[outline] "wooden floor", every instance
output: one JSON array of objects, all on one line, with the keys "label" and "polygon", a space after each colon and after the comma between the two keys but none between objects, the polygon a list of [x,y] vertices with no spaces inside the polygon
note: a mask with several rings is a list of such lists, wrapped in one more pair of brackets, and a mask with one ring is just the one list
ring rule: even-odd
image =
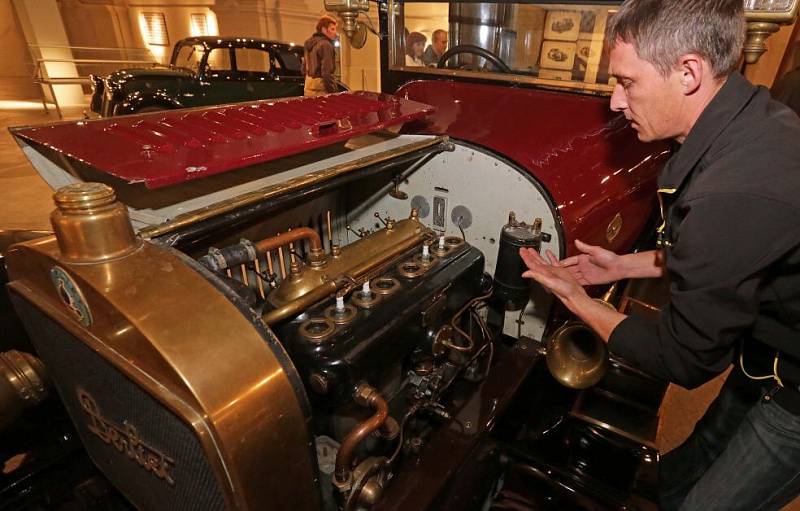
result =
[{"label": "wooden floor", "polygon": [[[9,133],[7,127],[48,123],[60,120],[53,109],[45,113],[40,102],[34,99],[26,102],[8,102],[0,99],[0,229],[50,229],[49,215],[53,208],[52,197],[53,190],[39,177]],[[657,444],[661,452],[667,452],[681,443],[691,433],[694,423],[704,412],[707,406],[717,394],[724,376],[692,391],[688,391],[676,386],[671,386],[664,401],[658,435]],[[83,118],[82,109],[65,109],[65,120]],[[800,499],[785,507],[783,511],[800,511]]]},{"label": "wooden floor", "polygon": [[[10,127],[54,122],[60,120],[54,109],[50,109],[49,113],[45,113],[40,102],[34,99],[26,101],[7,101],[0,99],[0,229],[50,229],[48,216],[53,208],[52,196],[53,192],[34,170],[8,131]],[[65,119],[80,119],[82,115],[82,108],[64,110]]]}]

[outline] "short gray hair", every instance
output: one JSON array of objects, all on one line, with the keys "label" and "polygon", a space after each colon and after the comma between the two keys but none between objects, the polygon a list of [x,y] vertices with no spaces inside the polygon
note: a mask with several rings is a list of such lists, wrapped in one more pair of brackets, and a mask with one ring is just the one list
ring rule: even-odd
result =
[{"label": "short gray hair", "polygon": [[664,77],[673,71],[680,57],[691,53],[698,54],[709,62],[716,78],[727,76],[736,69],[740,58],[745,36],[743,0],[626,0],[616,14],[610,19],[606,28],[606,40],[612,47],[619,40],[633,45],[640,59],[649,61]]}]

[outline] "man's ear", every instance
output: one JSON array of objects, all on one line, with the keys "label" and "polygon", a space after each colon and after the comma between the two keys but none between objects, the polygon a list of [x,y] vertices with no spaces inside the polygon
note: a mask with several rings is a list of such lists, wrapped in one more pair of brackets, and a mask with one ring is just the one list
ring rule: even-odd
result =
[{"label": "man's ear", "polygon": [[679,60],[678,70],[680,74],[680,82],[684,95],[690,95],[696,92],[701,86],[705,78],[705,73],[708,71],[707,64],[699,55],[693,54],[685,54]]}]

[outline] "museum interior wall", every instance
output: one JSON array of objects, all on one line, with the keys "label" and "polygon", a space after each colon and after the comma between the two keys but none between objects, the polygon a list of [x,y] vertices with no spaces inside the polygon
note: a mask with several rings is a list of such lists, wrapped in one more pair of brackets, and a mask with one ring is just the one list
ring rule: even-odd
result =
[{"label": "museum interior wall", "polygon": [[2,53],[7,58],[3,58],[4,63],[0,68],[0,96],[7,99],[16,98],[32,98],[38,96],[38,91],[31,80],[31,72],[32,66],[24,35],[12,4],[12,0],[0,0],[0,46]]},{"label": "museum interior wall", "polygon": [[[46,60],[44,73],[52,77],[76,77],[91,74],[107,74],[121,67],[132,67],[128,63],[108,64],[83,64],[53,63],[52,60],[141,60],[145,54],[141,49],[149,50],[148,58],[164,64],[169,61],[172,47],[177,40],[194,35],[208,35],[257,37],[301,45],[311,34],[320,15],[325,13],[323,0],[0,0],[0,47],[8,58],[0,71],[0,86],[3,99],[40,99],[42,94],[49,96],[49,91],[39,91],[32,81],[37,58]],[[379,90],[379,40],[371,34],[365,47],[358,50],[351,48],[345,36],[340,40],[341,79],[354,89]],[[69,88],[73,92],[70,98],[59,97],[60,104],[77,104],[85,101],[86,87],[80,95],[76,85],[55,85],[57,95]],[[154,17],[163,22],[162,38],[156,43],[147,40],[150,20]],[[377,9],[370,13],[373,26],[377,27]]]},{"label": "museum interior wall", "polygon": [[[145,54],[131,49],[148,49],[147,59],[167,63],[176,40],[194,35],[249,36],[300,44],[310,35],[319,16],[325,13],[323,0],[0,0],[0,47],[6,57],[0,73],[0,90],[5,100],[49,98],[49,91],[40,89],[31,81],[37,58],[62,60],[83,59],[116,60],[141,60]],[[797,33],[793,25],[784,27],[766,41],[769,49],[757,64],[748,66],[746,74],[750,80],[769,87],[778,76],[798,66]],[[354,89],[379,90],[379,42],[377,36],[370,34],[366,46],[357,50],[351,47],[346,37],[341,37],[340,72],[342,80]],[[416,4],[405,20],[409,29],[423,33],[430,41],[434,30],[448,27],[447,15],[437,4]],[[77,65],[47,62],[43,73],[50,76],[74,77],[109,73],[119,67],[132,67],[125,63]],[[86,86],[70,85],[56,85],[60,104],[79,104],[85,102]],[[147,40],[148,22],[154,15],[163,21],[163,38],[158,44]],[[370,21],[377,28],[377,8],[370,11]]]}]

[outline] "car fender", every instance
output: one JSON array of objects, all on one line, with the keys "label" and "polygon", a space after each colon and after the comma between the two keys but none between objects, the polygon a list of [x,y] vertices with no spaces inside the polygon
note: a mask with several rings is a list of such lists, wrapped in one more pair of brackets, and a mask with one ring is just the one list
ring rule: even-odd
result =
[{"label": "car fender", "polygon": [[161,107],[165,109],[174,109],[186,107],[182,103],[162,90],[145,93],[140,91],[136,91],[126,96],[125,100],[115,107],[113,115],[123,115],[132,114],[143,108],[151,106]]}]

